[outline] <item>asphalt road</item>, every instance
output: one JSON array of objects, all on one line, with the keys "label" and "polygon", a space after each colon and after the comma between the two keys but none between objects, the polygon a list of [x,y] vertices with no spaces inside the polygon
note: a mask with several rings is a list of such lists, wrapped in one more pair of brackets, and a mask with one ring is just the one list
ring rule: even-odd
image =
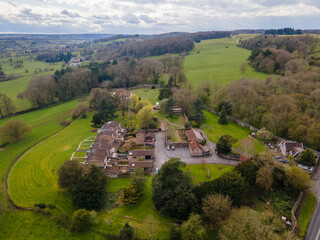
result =
[{"label": "asphalt road", "polygon": [[313,217],[310,223],[305,240],[320,240],[320,206],[319,202],[320,198],[320,167],[318,167],[314,175],[313,176],[313,182],[315,183],[315,187],[313,188],[313,192],[315,195],[317,199],[317,205],[315,210],[313,214]]},{"label": "asphalt road", "polygon": [[307,234],[305,240],[320,240],[320,206],[318,203],[317,205],[313,215],[313,218],[309,226]]}]

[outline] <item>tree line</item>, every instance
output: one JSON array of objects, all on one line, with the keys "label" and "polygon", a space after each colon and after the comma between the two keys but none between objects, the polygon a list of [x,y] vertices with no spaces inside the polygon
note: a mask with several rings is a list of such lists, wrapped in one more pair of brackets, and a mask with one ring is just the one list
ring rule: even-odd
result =
[{"label": "tree line", "polygon": [[265,31],[265,34],[280,35],[293,35],[293,34],[297,35],[302,34],[302,30],[298,29],[296,30],[293,28],[283,28],[281,29],[269,29]]},{"label": "tree line", "polygon": [[66,62],[66,63],[70,61],[70,59],[74,56],[72,56],[71,52],[65,52],[67,53],[61,52],[49,52],[45,53],[42,53],[38,55],[37,54],[36,60],[39,61],[43,61],[49,63],[61,62],[62,61]]},{"label": "tree line", "polygon": [[165,55],[162,59],[158,60],[146,59],[139,59],[129,58],[120,60],[108,61],[100,63],[96,62],[83,67],[69,68],[58,70],[52,75],[35,76],[29,83],[25,91],[18,94],[18,98],[28,98],[34,106],[45,106],[54,103],[69,100],[86,93],[89,93],[91,89],[99,87],[106,88],[125,88],[141,84],[160,84],[161,74],[168,72],[176,84],[180,84],[186,80],[184,74],[180,68],[181,64],[181,58],[169,55]]}]

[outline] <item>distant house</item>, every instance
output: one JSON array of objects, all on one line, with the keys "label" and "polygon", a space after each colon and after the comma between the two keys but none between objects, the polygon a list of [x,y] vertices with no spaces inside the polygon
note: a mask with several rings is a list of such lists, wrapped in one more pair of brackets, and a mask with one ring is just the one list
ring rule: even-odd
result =
[{"label": "distant house", "polygon": [[293,141],[283,140],[283,141],[279,143],[279,148],[283,156],[287,157],[290,156],[296,157],[297,156],[304,150],[303,145],[304,144]]}]

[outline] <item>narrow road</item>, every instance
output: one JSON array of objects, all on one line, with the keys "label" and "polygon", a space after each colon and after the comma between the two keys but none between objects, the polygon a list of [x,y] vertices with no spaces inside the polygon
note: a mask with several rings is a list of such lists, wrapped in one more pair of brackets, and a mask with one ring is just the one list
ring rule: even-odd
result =
[{"label": "narrow road", "polygon": [[305,240],[320,240],[320,203],[319,205],[320,197],[320,169],[319,166],[313,176],[313,182],[315,183],[315,187],[312,190],[315,195],[317,200],[317,204],[315,210],[313,214],[313,217],[310,223]]}]

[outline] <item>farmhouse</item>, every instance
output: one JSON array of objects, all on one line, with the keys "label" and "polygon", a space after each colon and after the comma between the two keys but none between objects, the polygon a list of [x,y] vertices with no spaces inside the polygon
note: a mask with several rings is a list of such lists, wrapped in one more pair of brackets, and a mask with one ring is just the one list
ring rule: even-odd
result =
[{"label": "farmhouse", "polygon": [[204,142],[204,139],[200,132],[194,129],[192,129],[187,131],[186,130],[186,135],[189,142],[189,149],[191,156],[196,157],[208,155],[210,155],[210,151],[206,145],[201,145],[200,143]]},{"label": "farmhouse", "polygon": [[286,157],[291,156],[295,157],[299,155],[299,153],[303,151],[303,145],[304,144],[293,141],[291,141],[284,140],[279,143],[279,148],[282,154],[282,155]]}]

